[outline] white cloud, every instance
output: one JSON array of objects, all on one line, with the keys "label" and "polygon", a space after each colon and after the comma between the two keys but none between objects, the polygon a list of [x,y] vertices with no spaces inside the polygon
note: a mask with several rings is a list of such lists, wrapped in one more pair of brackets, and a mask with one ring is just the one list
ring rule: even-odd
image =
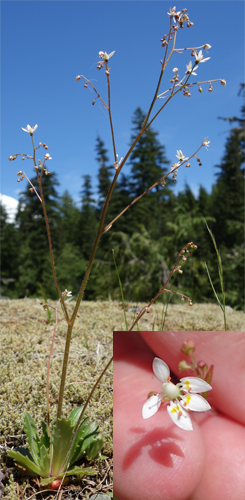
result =
[{"label": "white cloud", "polygon": [[15,199],[6,195],[4,195],[0,193],[0,203],[3,205],[7,212],[8,218],[7,216],[7,221],[8,223],[12,223],[14,222],[17,211],[18,203],[19,203],[18,200]]}]

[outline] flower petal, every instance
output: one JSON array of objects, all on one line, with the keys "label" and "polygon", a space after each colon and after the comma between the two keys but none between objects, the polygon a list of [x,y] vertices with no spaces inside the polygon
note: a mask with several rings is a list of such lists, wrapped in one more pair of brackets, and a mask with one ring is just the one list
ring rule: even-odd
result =
[{"label": "flower petal", "polygon": [[171,401],[167,408],[168,413],[172,421],[179,427],[183,429],[188,431],[193,430],[191,419],[187,411],[183,409],[183,407]]},{"label": "flower petal", "polygon": [[211,390],[212,388],[208,383],[201,379],[197,377],[185,377],[180,379],[181,385],[183,390],[184,390],[191,393],[204,392]]},{"label": "flower petal", "polygon": [[146,419],[154,415],[158,410],[161,404],[161,397],[160,399],[159,395],[152,395],[144,404],[142,410],[142,415],[143,419]]},{"label": "flower petal", "polygon": [[185,409],[195,411],[206,411],[210,409],[211,409],[211,407],[209,403],[202,396],[195,394],[188,394],[184,396],[182,396],[182,400],[180,402],[182,407],[184,406]]},{"label": "flower petal", "polygon": [[167,380],[170,375],[170,371],[168,366],[165,362],[160,359],[156,357],[155,357],[153,361],[153,371],[155,375],[160,381],[164,382],[168,381]]}]

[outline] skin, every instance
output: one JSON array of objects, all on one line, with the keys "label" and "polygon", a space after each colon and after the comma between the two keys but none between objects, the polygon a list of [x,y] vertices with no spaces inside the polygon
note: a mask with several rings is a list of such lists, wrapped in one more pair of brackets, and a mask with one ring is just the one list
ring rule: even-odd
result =
[{"label": "skin", "polygon": [[[114,332],[114,494],[118,500],[221,500],[242,500],[245,496],[245,332],[179,332]],[[166,408],[163,404],[156,414],[144,421],[142,417],[142,407],[150,391],[161,392],[161,384],[154,376],[152,370],[152,362],[155,356],[163,359],[178,378],[189,375],[196,376],[191,372],[178,372],[178,361],[189,358],[179,351],[184,341],[190,339],[194,340],[196,359],[215,365],[209,401],[213,409],[203,413],[190,412],[194,431],[186,431],[177,427],[169,418]]]}]

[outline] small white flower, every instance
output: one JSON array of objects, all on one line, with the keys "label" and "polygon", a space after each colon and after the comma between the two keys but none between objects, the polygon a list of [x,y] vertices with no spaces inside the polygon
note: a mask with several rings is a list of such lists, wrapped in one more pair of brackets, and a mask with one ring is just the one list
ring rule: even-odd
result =
[{"label": "small white flower", "polygon": [[208,138],[205,138],[202,144],[202,145],[206,147],[207,151],[208,149],[209,146],[210,148],[209,144],[210,146],[210,141],[208,141]]},{"label": "small white flower", "polygon": [[175,385],[170,380],[170,371],[168,366],[165,362],[158,358],[154,358],[153,363],[153,371],[155,375],[162,383],[162,391],[150,397],[143,405],[142,414],[143,419],[146,419],[154,415],[158,410],[163,402],[168,401],[167,411],[172,421],[179,427],[185,430],[193,430],[191,419],[189,415],[189,411],[197,411],[199,412],[208,410],[212,408],[207,401],[197,393],[211,390],[212,388],[207,382],[197,377],[187,377],[181,378],[179,383]]},{"label": "small white flower", "polygon": [[26,129],[22,127],[22,130],[27,132],[32,136],[35,130],[36,130],[38,126],[37,123],[34,127],[30,127],[30,124],[29,126],[28,124]]},{"label": "small white flower", "polygon": [[180,11],[176,12],[176,8],[175,6],[172,8],[170,8],[170,12],[167,13],[169,16],[170,17],[173,19],[174,23],[176,23],[175,17],[177,17],[178,18],[181,13]]},{"label": "small white flower", "polygon": [[104,60],[104,62],[108,62],[109,58],[110,58],[114,55],[115,51],[114,51],[109,54],[107,54],[107,52],[100,51],[98,55],[99,55],[100,58]]},{"label": "small white flower", "polygon": [[186,158],[187,160],[187,157],[185,157],[181,150],[177,150],[177,154],[176,157],[178,158],[179,162],[183,162]]},{"label": "small white flower", "polygon": [[45,160],[50,160],[53,158],[49,155],[51,154],[46,153],[44,156]]},{"label": "small white flower", "polygon": [[211,45],[209,44],[204,44],[203,48],[207,51],[207,50],[211,49]]},{"label": "small white flower", "polygon": [[[187,68],[186,74],[188,74],[193,73],[191,74],[197,76],[197,74],[193,71],[192,70],[192,64],[191,60],[187,66],[186,64],[186,70]],[[199,66],[195,66],[195,71],[198,67]]]},{"label": "small white flower", "polygon": [[196,51],[195,52],[195,60],[196,64],[205,62],[210,59],[210,57],[206,58],[203,58],[202,50],[201,49],[198,53],[198,55]]}]

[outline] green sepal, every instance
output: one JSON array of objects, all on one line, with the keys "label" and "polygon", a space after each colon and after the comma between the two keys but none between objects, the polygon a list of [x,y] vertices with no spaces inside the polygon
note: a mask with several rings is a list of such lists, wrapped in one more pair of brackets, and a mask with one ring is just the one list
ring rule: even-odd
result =
[{"label": "green sepal", "polygon": [[73,468],[68,470],[68,471],[61,474],[56,477],[42,478],[41,477],[40,482],[41,486],[46,486],[58,479],[62,479],[65,475],[65,477],[70,476],[78,476],[82,477],[86,475],[93,475],[98,474],[96,470],[90,467],[86,468],[74,467]]}]

